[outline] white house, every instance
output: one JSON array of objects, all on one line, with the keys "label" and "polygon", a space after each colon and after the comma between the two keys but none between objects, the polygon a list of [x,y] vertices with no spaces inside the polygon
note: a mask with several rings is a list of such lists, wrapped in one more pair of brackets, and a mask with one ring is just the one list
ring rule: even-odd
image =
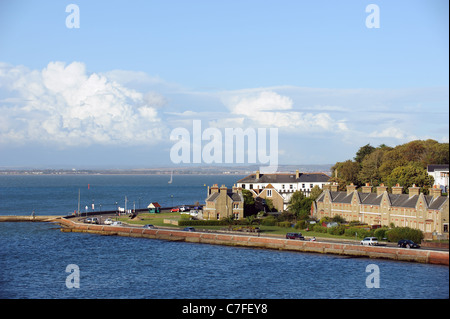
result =
[{"label": "white house", "polygon": [[441,187],[442,191],[448,193],[449,179],[449,166],[450,165],[446,164],[441,165],[435,164],[431,165],[428,165],[427,168],[428,174],[434,177],[434,185]]},{"label": "white house", "polygon": [[251,174],[237,182],[237,187],[241,187],[243,189],[254,190],[256,194],[260,193],[263,190],[270,184],[283,198],[286,206],[290,199],[290,198],[295,191],[302,191],[308,197],[313,187],[317,186],[322,189],[324,185],[325,185],[331,177],[323,173],[300,173],[298,169],[295,173],[284,173],[262,174],[257,170],[255,174]]}]

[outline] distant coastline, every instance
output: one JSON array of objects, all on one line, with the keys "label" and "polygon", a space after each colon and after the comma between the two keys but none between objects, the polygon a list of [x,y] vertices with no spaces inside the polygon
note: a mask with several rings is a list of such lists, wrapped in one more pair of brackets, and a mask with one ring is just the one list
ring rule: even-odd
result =
[{"label": "distant coastline", "polygon": [[[44,169],[32,168],[28,169],[0,168],[0,175],[168,175],[172,174],[177,175],[245,175],[250,174],[259,169],[259,166],[254,165],[250,166],[231,167],[223,166],[213,166],[191,167],[169,167],[147,168],[125,169]],[[278,172],[294,172],[298,169],[302,172],[322,172],[330,175],[332,164],[325,164],[323,165],[279,165]]]}]

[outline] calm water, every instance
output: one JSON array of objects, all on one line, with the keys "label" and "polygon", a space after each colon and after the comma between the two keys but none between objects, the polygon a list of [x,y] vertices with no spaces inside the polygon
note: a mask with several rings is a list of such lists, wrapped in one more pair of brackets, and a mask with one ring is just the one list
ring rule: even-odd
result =
[{"label": "calm water", "polygon": [[[449,267],[359,258],[343,258],[338,256],[276,251],[173,242],[147,239],[60,232],[56,226],[48,223],[0,223],[0,298],[90,298],[207,299],[211,298],[228,299],[263,299],[394,298],[449,298]],[[174,192],[174,204],[204,200],[206,189],[202,184],[223,183],[231,185],[237,177],[187,176],[175,178],[173,185],[167,185],[168,178],[163,176],[0,176],[1,203],[0,210],[2,214],[28,212],[33,209],[44,214],[70,212],[77,206],[78,189],[82,187],[82,198],[94,197],[95,203],[102,202],[106,205],[109,195],[119,198],[126,195],[132,201],[141,198],[142,202],[157,201],[163,204],[171,203],[172,199],[166,195]],[[80,272],[80,288],[66,288],[66,267],[70,264],[78,265]],[[365,268],[371,264],[376,264],[380,271],[380,288],[366,288],[366,279],[369,274]]]}]

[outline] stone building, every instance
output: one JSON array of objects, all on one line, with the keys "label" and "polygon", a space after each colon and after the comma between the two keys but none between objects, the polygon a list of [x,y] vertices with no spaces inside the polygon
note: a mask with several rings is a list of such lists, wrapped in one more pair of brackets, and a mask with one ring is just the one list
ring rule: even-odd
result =
[{"label": "stone building", "polygon": [[206,203],[203,209],[203,219],[216,219],[218,220],[223,218],[232,216],[234,220],[235,219],[244,219],[244,199],[242,193],[242,189],[234,186],[229,190],[224,184],[219,188],[217,184],[214,184],[210,189],[209,185],[207,194]]},{"label": "stone building", "polygon": [[382,184],[376,188],[376,192],[372,192],[372,186],[367,184],[358,191],[354,185],[347,185],[347,192],[337,191],[338,185],[334,183],[326,186],[323,192],[312,205],[312,213],[315,218],[319,219],[326,216],[331,217],[338,215],[342,217],[347,221],[359,221],[375,227],[394,225],[400,227],[408,227],[421,230],[425,233],[426,239],[434,235],[447,238],[449,237],[449,198],[441,195],[441,188],[437,187],[430,189],[430,195],[425,195],[420,192],[420,188],[415,186],[409,188],[409,194],[402,194],[403,188],[399,185],[392,187],[392,193],[387,193],[388,187]]}]

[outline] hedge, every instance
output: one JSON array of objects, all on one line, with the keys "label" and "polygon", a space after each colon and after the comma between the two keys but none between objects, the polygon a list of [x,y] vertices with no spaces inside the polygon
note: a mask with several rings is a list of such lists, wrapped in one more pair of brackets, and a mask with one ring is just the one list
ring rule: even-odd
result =
[{"label": "hedge", "polygon": [[424,237],[423,232],[417,229],[413,229],[408,227],[395,227],[386,232],[386,235],[388,239],[388,241],[392,242],[396,242],[402,239],[409,239],[416,243],[421,243],[421,242]]}]

